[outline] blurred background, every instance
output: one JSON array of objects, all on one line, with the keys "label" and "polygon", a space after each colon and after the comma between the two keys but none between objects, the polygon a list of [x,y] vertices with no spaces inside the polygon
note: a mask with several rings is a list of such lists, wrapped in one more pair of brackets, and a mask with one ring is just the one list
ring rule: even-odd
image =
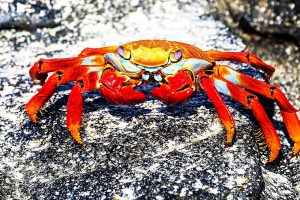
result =
[{"label": "blurred background", "polygon": [[[117,199],[134,199],[141,198],[164,199],[295,199],[300,198],[300,164],[299,157],[290,159],[291,143],[288,138],[277,106],[266,107],[283,142],[282,158],[275,165],[267,166],[259,159],[262,155],[252,133],[257,132],[257,125],[253,120],[249,111],[227,98],[241,133],[236,144],[230,148],[223,148],[224,131],[217,120],[214,109],[204,96],[198,95],[189,103],[178,108],[157,108],[163,106],[159,102],[151,101],[142,104],[140,108],[122,108],[110,106],[97,92],[84,95],[86,100],[83,131],[87,146],[79,149],[70,138],[64,125],[67,96],[71,85],[59,86],[60,93],[52,98],[46,110],[49,114],[43,115],[40,126],[33,125],[28,119],[23,110],[26,103],[39,89],[40,85],[34,85],[28,74],[30,66],[40,58],[76,56],[85,47],[100,47],[108,45],[118,45],[126,42],[143,39],[159,39],[174,40],[193,44],[204,50],[213,49],[228,51],[252,51],[276,69],[272,82],[278,84],[296,108],[300,109],[300,0],[133,0],[129,1],[115,0],[44,0],[40,1],[28,0],[0,0],[0,171],[0,199],[78,199],[82,198]],[[260,73],[254,71],[250,66],[233,63],[229,64],[260,79]],[[180,109],[188,113],[182,115]],[[210,139],[209,134],[217,136]]]}]

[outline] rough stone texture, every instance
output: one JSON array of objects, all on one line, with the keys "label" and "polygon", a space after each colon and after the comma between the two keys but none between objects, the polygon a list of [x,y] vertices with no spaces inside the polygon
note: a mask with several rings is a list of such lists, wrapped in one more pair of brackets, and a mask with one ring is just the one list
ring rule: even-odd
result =
[{"label": "rough stone texture", "polygon": [[[197,199],[299,199],[300,186],[299,157],[289,159],[291,144],[286,134],[277,108],[267,101],[265,103],[283,142],[282,156],[272,165],[265,165],[266,150],[259,147],[255,139],[258,128],[250,111],[225,96],[226,102],[236,119],[237,139],[233,146],[224,148],[225,131],[220,123],[213,107],[204,94],[197,94],[187,103],[177,106],[166,106],[151,98],[145,103],[135,106],[114,106],[105,101],[97,90],[84,94],[85,101],[82,134],[84,144],[81,148],[72,140],[66,129],[65,122],[65,114],[68,94],[72,84],[59,86],[56,93],[47,104],[40,118],[40,125],[32,124],[24,112],[24,105],[41,87],[33,84],[28,74],[29,67],[40,57],[73,57],[86,47],[95,47],[120,44],[129,41],[148,38],[176,40],[194,44],[204,49],[219,49],[229,51],[243,51],[247,46],[223,24],[212,17],[206,2],[199,3],[191,1],[132,1],[128,4],[121,1],[112,1],[98,2],[85,0],[74,4],[57,1],[43,1],[45,5],[53,5],[50,10],[60,10],[54,20],[59,22],[56,27],[44,27],[33,31],[9,29],[0,31],[0,118],[0,196],[4,199],[78,199],[82,198],[117,199],[165,199],[172,198]],[[299,59],[296,47],[292,46],[282,52],[267,49],[263,51],[250,45],[249,48],[254,50],[268,62],[279,68],[274,79],[297,107],[300,108],[299,87]],[[229,64],[260,79],[261,75],[248,65]],[[23,14],[30,16],[36,13],[32,4],[24,3],[27,7]],[[0,8],[13,6],[12,2],[0,3]],[[42,16],[40,20],[45,19],[50,22],[55,18]],[[286,55],[287,65],[281,60],[282,55]],[[279,43],[275,49],[283,49]],[[149,91],[150,86],[144,89]]]},{"label": "rough stone texture", "polygon": [[267,35],[273,35],[282,38],[282,39],[293,40],[297,42],[300,46],[300,1],[290,0],[232,0],[210,0],[212,8],[216,10],[221,19],[226,22],[229,26],[236,27],[238,26],[246,31],[253,31],[251,32]]},{"label": "rough stone texture", "polygon": [[62,14],[61,14],[59,6],[53,5],[53,1],[36,1],[14,0],[9,0],[5,3],[1,3],[0,18],[0,29],[12,29],[10,28],[30,30],[32,31],[37,28],[48,27],[53,27],[59,25],[60,23],[59,19],[61,19]]}]

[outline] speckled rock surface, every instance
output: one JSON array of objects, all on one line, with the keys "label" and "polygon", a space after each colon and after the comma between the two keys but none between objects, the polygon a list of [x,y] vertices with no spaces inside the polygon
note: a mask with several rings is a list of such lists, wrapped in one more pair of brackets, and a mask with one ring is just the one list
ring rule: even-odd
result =
[{"label": "speckled rock surface", "polygon": [[[77,55],[83,48],[118,44],[134,40],[150,38],[176,40],[193,44],[205,49],[219,49],[229,51],[242,51],[248,47],[240,39],[232,34],[225,25],[211,17],[207,2],[198,3],[191,1],[132,1],[128,4],[121,1],[80,1],[76,4],[51,1],[58,9],[60,14],[55,16],[55,20],[60,22],[54,27],[44,27],[32,32],[12,29],[0,31],[0,112],[0,197],[4,199],[79,199],[83,198],[116,199],[168,199],[173,198],[198,199],[296,199],[300,197],[299,157],[288,160],[292,144],[288,140],[278,112],[269,101],[265,103],[283,142],[282,155],[277,162],[271,165],[265,165],[266,151],[260,148],[255,139],[258,128],[250,111],[228,98],[224,97],[236,121],[237,137],[233,146],[224,148],[225,132],[212,105],[204,94],[197,94],[187,103],[174,107],[166,106],[150,97],[147,102],[136,106],[115,106],[106,102],[97,90],[84,94],[85,101],[82,134],[84,145],[80,146],[74,143],[66,129],[65,118],[67,99],[72,84],[59,86],[56,93],[47,104],[40,118],[40,125],[32,124],[24,112],[24,105],[41,87],[33,84],[28,74],[29,67],[40,57],[68,57]],[[294,58],[284,71],[281,63],[279,73],[275,74],[275,80],[288,95],[294,105],[299,109],[299,58]],[[250,66],[231,64],[245,73],[260,77]],[[270,56],[264,52],[258,52],[269,64],[275,64],[276,52]],[[1,3],[1,7],[7,6],[8,3]],[[45,17],[49,22],[53,19]],[[147,86],[144,91],[150,91]],[[26,7],[35,7],[30,4]]]},{"label": "speckled rock surface", "polygon": [[252,33],[256,33],[266,35],[273,35],[282,38],[282,39],[293,40],[300,45],[300,2],[293,0],[232,0],[210,0],[211,5],[209,6],[214,10],[216,10],[221,19],[226,22],[229,26],[236,27],[238,26],[246,31],[252,31]]}]

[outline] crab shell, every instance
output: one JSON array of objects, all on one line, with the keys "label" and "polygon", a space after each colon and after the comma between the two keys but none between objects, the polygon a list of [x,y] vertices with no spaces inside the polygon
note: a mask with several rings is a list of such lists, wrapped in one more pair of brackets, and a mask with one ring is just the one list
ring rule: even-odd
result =
[{"label": "crab shell", "polygon": [[187,59],[192,58],[196,58],[205,60],[210,61],[209,57],[200,49],[188,44],[178,42],[162,41],[151,42],[147,41],[139,41],[125,44],[120,47],[123,47],[126,55],[130,54],[130,61],[137,64],[147,66],[160,66],[167,65],[171,57],[175,57],[176,52],[182,52],[183,57]]}]

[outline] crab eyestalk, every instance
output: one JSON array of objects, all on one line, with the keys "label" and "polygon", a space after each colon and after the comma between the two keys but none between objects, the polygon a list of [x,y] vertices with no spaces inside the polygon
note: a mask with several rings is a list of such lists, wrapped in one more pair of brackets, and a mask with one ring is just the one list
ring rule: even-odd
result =
[{"label": "crab eyestalk", "polygon": [[118,54],[123,58],[127,60],[130,60],[131,56],[131,54],[129,50],[126,49],[125,50],[123,46],[119,46],[118,49]]},{"label": "crab eyestalk", "polygon": [[170,61],[174,63],[180,61],[183,55],[182,56],[182,51],[179,49],[175,51],[170,53],[169,57]]}]

